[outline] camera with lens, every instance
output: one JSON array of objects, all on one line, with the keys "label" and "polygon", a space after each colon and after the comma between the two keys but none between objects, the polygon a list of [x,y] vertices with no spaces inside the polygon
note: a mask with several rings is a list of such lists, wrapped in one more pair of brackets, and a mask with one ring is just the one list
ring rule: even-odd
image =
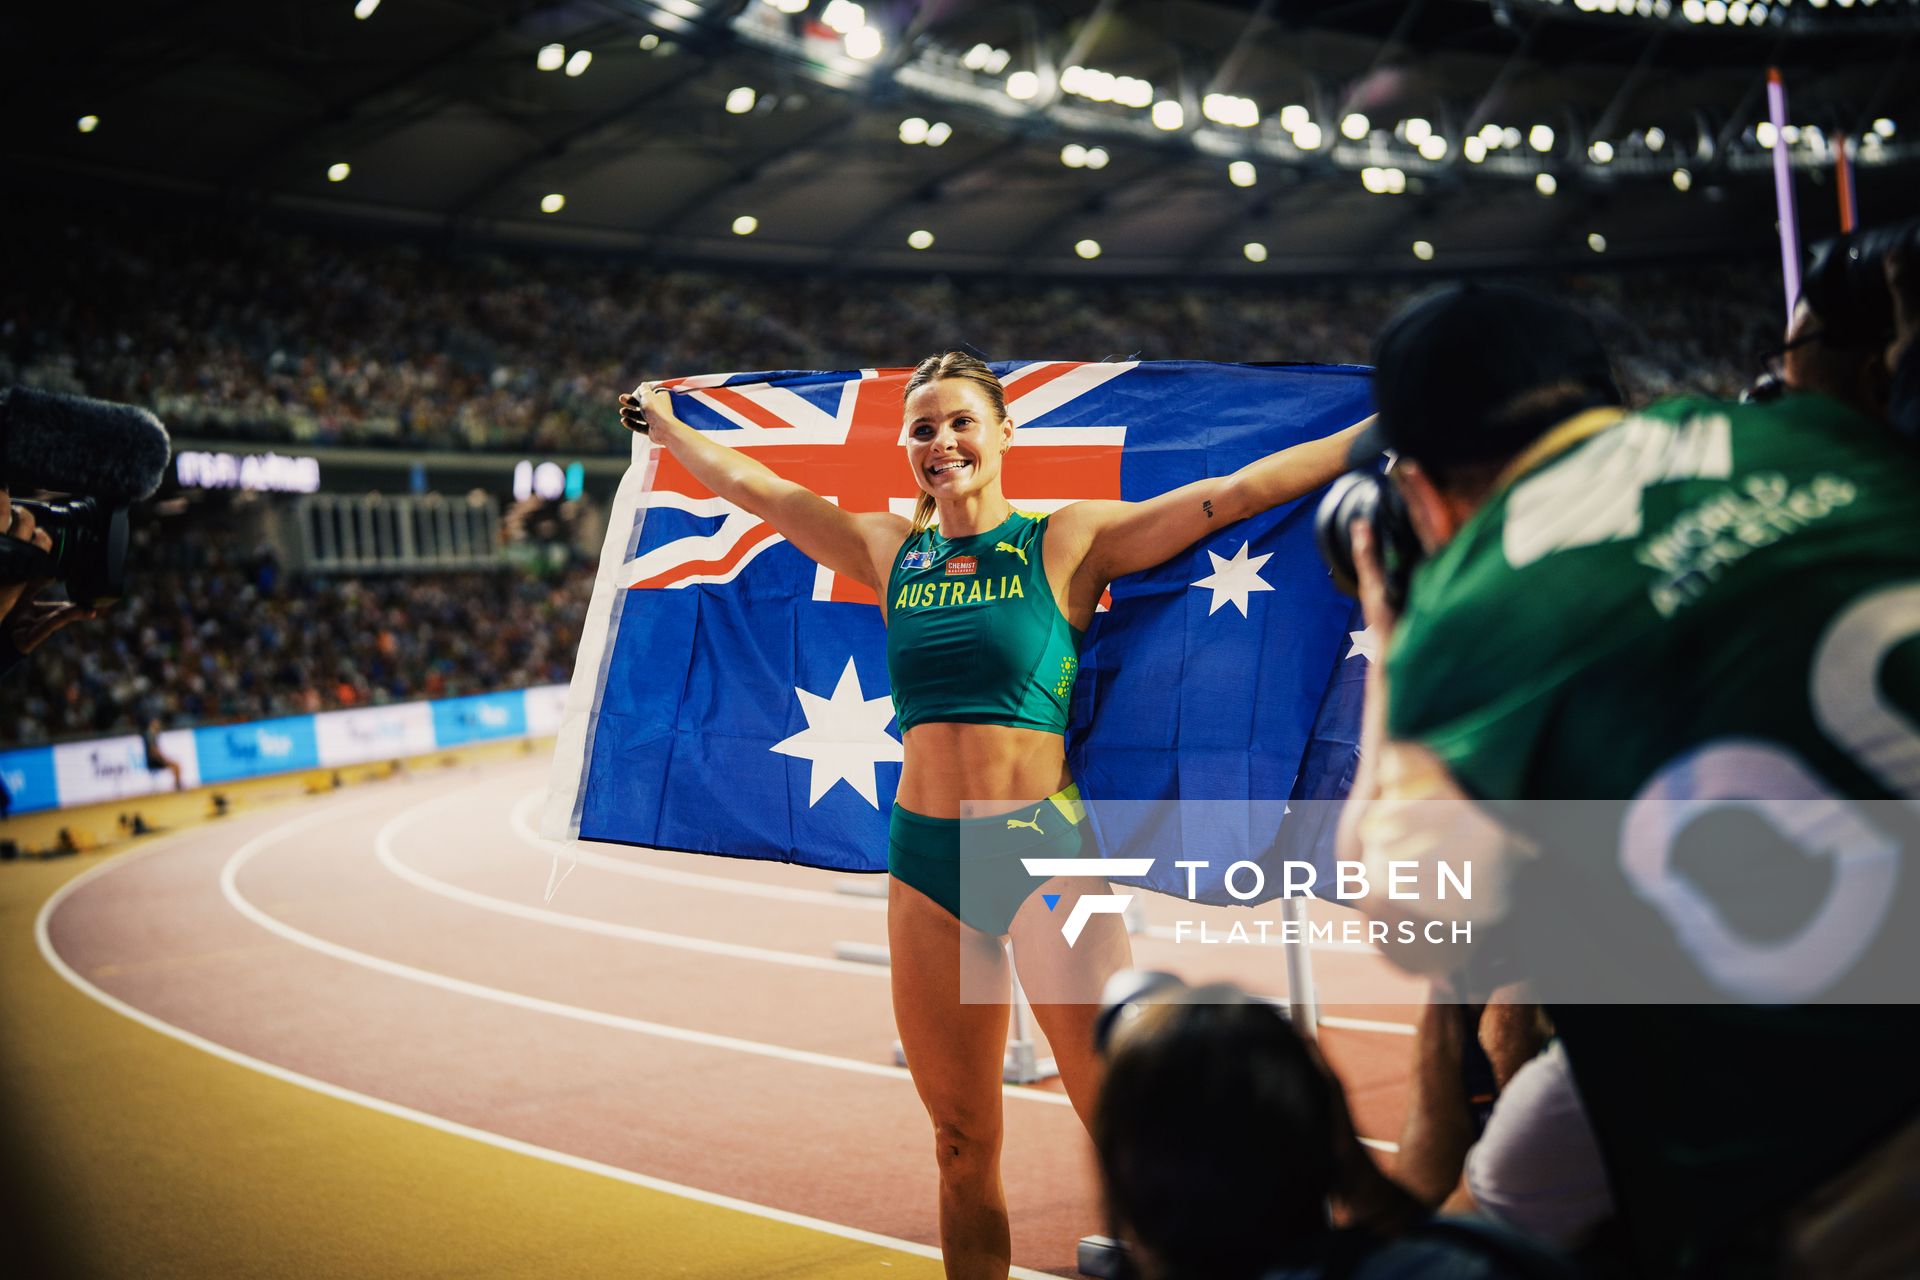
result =
[{"label": "camera with lens", "polygon": [[1849,349],[1870,347],[1891,340],[1895,329],[1894,303],[1885,276],[1885,259],[1897,249],[1920,255],[1920,216],[1900,222],[1824,240],[1812,248],[1802,282],[1801,296],[1820,320],[1823,343]]},{"label": "camera with lens", "polygon": [[63,580],[73,601],[85,605],[111,601],[125,594],[130,507],[156,492],[171,455],[171,444],[163,425],[149,411],[135,406],[56,394],[19,386],[0,389],[0,489],[39,489],[72,496],[54,500],[13,499],[13,505],[32,512],[36,528],[52,541],[48,552],[16,538],[0,537],[0,584],[51,578]]},{"label": "camera with lens", "polygon": [[1337,587],[1350,595],[1358,595],[1358,581],[1351,538],[1351,526],[1358,520],[1368,525],[1383,573],[1387,602],[1396,612],[1404,606],[1412,574],[1423,553],[1401,493],[1385,475],[1372,468],[1345,473],[1333,482],[1316,512],[1314,522],[1316,543]]},{"label": "camera with lens", "polygon": [[32,512],[38,530],[46,532],[50,539],[51,575],[65,582],[70,599],[86,606],[118,600],[125,592],[127,551],[129,539],[128,507],[85,496],[61,501],[14,500],[12,506]]}]

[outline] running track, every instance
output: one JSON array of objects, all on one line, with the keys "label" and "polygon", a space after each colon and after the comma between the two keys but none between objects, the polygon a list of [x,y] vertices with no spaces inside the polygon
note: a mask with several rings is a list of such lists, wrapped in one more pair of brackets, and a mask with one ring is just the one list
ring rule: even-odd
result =
[{"label": "running track", "polygon": [[[884,943],[883,903],[838,891],[852,878],[789,867],[586,845],[548,900],[555,862],[529,826],[544,791],[544,764],[513,761],[372,786],[220,824],[101,866],[74,881],[41,912],[42,951],[68,981],[150,1027],[289,1082],[548,1160],[917,1253],[933,1251],[935,1189],[928,1123],[905,1071],[891,1065],[892,1028],[885,969],[834,959],[836,942]],[[1045,1087],[1008,1087],[1005,1169],[1017,1265],[1031,1273],[1072,1274],[1075,1240],[1101,1227],[1087,1141],[1063,1094]],[[1358,1019],[1325,1032],[1326,1051],[1345,1080],[1361,1132],[1378,1140],[1398,1135],[1410,1009],[1327,1006],[1348,975],[1380,971],[1370,953],[1316,951],[1324,1012]],[[1150,935],[1136,938],[1136,962],[1202,977],[1235,975],[1258,991],[1285,991],[1278,948],[1178,946]],[[1154,899],[1154,918],[1191,913],[1180,903]]]}]

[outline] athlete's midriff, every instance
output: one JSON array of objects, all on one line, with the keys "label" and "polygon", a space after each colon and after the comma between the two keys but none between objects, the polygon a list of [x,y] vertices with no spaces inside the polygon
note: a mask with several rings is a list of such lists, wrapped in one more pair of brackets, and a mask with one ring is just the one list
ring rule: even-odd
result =
[{"label": "athlete's midriff", "polygon": [[1063,735],[1037,730],[1006,726],[931,721],[908,729],[903,738],[905,762],[895,800],[904,810],[927,817],[946,819],[990,815],[1039,801],[1067,786],[1072,780],[1066,766]]}]

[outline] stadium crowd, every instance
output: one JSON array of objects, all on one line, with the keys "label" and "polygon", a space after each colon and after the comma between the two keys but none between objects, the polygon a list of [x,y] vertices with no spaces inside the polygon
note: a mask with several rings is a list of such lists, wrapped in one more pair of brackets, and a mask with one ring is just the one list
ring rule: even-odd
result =
[{"label": "stadium crowd", "polygon": [[[1365,361],[1372,333],[1426,281],[1264,282],[1254,285],[1091,284],[717,275],[562,256],[509,255],[305,235],[282,228],[104,222],[92,215],[85,223],[55,219],[65,250],[33,255],[0,280],[0,381],[147,405],[182,435],[257,441],[589,453],[623,453],[627,441],[608,409],[611,393],[643,378],[740,369],[829,368],[904,364],[930,351],[969,344],[990,359],[1021,357]],[[1761,273],[1728,268],[1575,276],[1535,282],[1576,303],[1600,328],[1635,399],[1688,390],[1729,395],[1751,378],[1745,355],[1770,340],[1775,306]]]},{"label": "stadium crowd", "polygon": [[136,732],[154,718],[170,728],[515,688],[568,680],[592,580],[591,568],[574,568],[544,582],[512,571],[308,579],[282,573],[270,550],[236,555],[211,534],[171,537],[164,549],[136,550],[167,567],[143,575],[140,589],[85,625],[70,628],[10,676],[0,729],[0,747],[91,734]]}]

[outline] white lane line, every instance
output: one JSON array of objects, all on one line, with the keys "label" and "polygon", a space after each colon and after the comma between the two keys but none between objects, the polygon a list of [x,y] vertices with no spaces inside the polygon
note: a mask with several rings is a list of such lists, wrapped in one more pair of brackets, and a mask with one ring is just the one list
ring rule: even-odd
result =
[{"label": "white lane line", "polygon": [[[309,934],[266,913],[241,893],[236,882],[241,869],[260,853],[297,833],[295,827],[271,831],[249,841],[228,858],[220,874],[221,893],[235,910],[260,927],[296,945],[368,969],[462,995],[576,1021],[670,1040],[911,1083],[911,1077],[906,1068],[825,1054],[669,1025],[508,991],[380,957]],[[1064,1094],[1004,1084],[1002,1095],[1061,1106],[1072,1105]]]},{"label": "white lane line", "polygon": [[575,842],[549,839],[538,834],[527,817],[529,811],[544,801],[547,789],[541,788],[526,794],[510,811],[510,825],[516,836],[525,843],[554,857],[572,860],[580,865],[640,879],[773,900],[883,912],[887,908],[884,899],[852,897],[835,892],[766,884],[652,866],[594,852]]},{"label": "white lane line", "polygon": [[375,853],[381,864],[397,877],[426,892],[479,909],[549,925],[668,948],[827,972],[886,977],[886,971],[871,965],[806,954],[677,934],[603,921],[480,893],[438,878],[402,862],[395,848],[399,832],[436,808],[463,797],[457,793],[432,799],[400,812],[380,827],[375,839]]},{"label": "white lane line", "polygon": [[1318,1020],[1320,1027],[1405,1036],[1413,1036],[1418,1032],[1415,1024],[1346,1017],[1335,1015],[1322,1015]]},{"label": "white lane line", "polygon": [[[514,1153],[632,1185],[861,1243],[935,1260],[941,1257],[938,1247],[900,1239],[660,1179],[463,1124],[310,1077],[226,1047],[127,1004],[94,985],[65,962],[51,944],[49,922],[63,900],[103,873],[143,856],[190,832],[183,832],[99,864],[66,883],[50,896],[35,919],[35,938],[42,957],[59,976],[83,994],[128,1019],[224,1061],[331,1098]],[[269,831],[276,842],[322,819],[337,821],[337,804]],[[1056,1280],[1050,1273],[1015,1266],[1010,1273],[1019,1280]]]}]

